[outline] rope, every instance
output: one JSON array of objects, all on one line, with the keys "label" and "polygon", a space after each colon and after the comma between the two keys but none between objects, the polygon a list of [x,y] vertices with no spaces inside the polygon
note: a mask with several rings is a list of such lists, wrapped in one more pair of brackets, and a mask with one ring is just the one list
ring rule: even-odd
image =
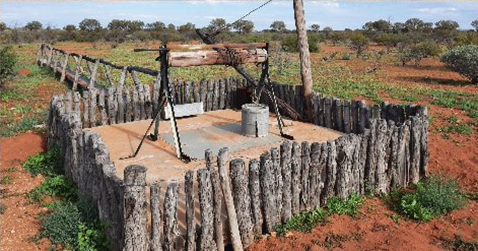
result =
[{"label": "rope", "polygon": [[233,22],[228,25],[228,26],[232,26],[233,24],[238,22],[240,21],[251,14],[256,11],[273,1],[274,0],[268,0],[268,1],[256,8],[252,10],[240,18]]}]

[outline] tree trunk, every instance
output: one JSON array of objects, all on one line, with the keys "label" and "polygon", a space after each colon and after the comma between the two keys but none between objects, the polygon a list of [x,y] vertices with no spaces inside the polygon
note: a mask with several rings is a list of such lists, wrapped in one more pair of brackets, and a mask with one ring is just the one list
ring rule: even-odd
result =
[{"label": "tree trunk", "polygon": [[309,46],[307,36],[305,17],[304,9],[303,4],[303,0],[295,0],[293,1],[296,30],[298,37],[298,43],[300,58],[301,77],[302,81],[304,98],[306,99],[307,119],[312,119],[313,110],[311,106],[311,102],[310,98],[313,91],[312,84],[313,84],[310,59]]}]

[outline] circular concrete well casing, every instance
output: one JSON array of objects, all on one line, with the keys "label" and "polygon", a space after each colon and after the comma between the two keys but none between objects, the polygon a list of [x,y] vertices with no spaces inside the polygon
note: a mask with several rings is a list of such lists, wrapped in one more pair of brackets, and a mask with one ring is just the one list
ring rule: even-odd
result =
[{"label": "circular concrete well casing", "polygon": [[269,123],[269,107],[263,104],[258,104],[251,103],[247,104],[242,104],[242,134],[253,137],[263,137],[268,135]]}]

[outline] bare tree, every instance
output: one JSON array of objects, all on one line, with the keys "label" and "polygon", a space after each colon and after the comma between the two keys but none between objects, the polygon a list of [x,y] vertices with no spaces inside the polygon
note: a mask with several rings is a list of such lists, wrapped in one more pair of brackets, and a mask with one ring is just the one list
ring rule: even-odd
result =
[{"label": "bare tree", "polygon": [[296,27],[296,32],[298,37],[298,41],[300,61],[301,76],[303,88],[304,96],[306,103],[307,113],[308,119],[312,118],[311,98],[313,90],[312,86],[313,84],[311,68],[309,48],[306,27],[305,13],[303,4],[303,0],[294,0],[293,2],[295,23]]}]

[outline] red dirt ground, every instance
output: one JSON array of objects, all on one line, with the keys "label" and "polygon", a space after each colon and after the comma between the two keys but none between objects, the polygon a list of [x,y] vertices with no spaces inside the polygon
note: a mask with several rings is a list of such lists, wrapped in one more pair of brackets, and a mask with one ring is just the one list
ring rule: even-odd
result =
[{"label": "red dirt ground", "polygon": [[[38,133],[28,132],[13,137],[3,138],[0,140],[1,168],[2,177],[9,174],[12,178],[12,182],[8,184],[1,184],[1,190],[2,202],[7,208],[1,216],[1,233],[0,245],[3,250],[45,250],[51,245],[47,239],[42,239],[35,243],[29,240],[37,234],[40,229],[38,215],[45,213],[48,209],[40,207],[38,204],[29,204],[26,194],[41,183],[43,179],[40,175],[33,177],[25,170],[20,165],[31,155],[45,150],[45,143],[44,136]],[[16,166],[15,170],[9,169]]]},{"label": "red dirt ground", "polygon": [[30,72],[30,70],[25,68],[23,69],[22,69],[18,71],[18,75],[23,76],[25,76],[29,74]]}]

